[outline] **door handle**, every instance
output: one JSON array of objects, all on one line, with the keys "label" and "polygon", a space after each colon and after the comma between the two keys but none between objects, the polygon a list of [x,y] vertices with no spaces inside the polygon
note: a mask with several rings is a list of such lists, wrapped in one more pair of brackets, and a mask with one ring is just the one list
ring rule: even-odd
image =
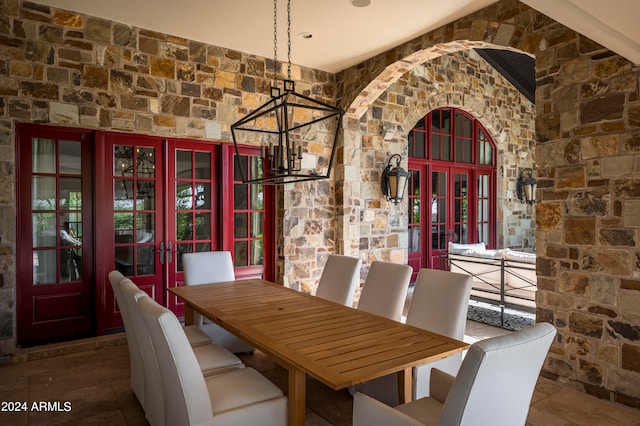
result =
[{"label": "door handle", "polygon": [[160,264],[164,264],[165,250],[164,246],[164,242],[161,242],[159,247],[160,248],[155,251],[159,252],[159,260]]},{"label": "door handle", "polygon": [[172,263],[172,242],[170,241],[168,241],[167,246],[167,263]]}]

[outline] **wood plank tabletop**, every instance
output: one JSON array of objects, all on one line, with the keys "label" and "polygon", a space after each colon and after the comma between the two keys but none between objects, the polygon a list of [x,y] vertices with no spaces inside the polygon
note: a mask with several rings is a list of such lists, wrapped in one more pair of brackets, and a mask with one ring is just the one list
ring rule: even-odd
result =
[{"label": "wood plank tabletop", "polygon": [[463,342],[296,291],[264,280],[252,279],[231,282],[171,288],[171,292],[184,300],[186,305],[250,343],[286,366],[294,366],[336,390],[409,368],[433,360],[442,358],[466,349],[469,345]]}]

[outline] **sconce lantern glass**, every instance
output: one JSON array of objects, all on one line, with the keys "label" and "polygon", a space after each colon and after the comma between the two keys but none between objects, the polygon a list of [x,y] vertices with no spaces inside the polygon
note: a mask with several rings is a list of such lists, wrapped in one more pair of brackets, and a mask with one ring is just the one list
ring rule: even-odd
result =
[{"label": "sconce lantern glass", "polygon": [[535,194],[537,186],[537,180],[533,176],[533,172],[531,168],[526,168],[522,170],[519,176],[516,188],[517,196],[522,203],[533,204],[535,203]]},{"label": "sconce lantern glass", "polygon": [[[381,190],[386,200],[397,205],[402,202],[407,185],[408,184],[409,172],[402,168],[400,165],[402,158],[399,154],[393,154],[390,158],[382,174],[381,185]],[[394,158],[396,158],[396,163],[393,169],[391,167],[391,163]]]}]

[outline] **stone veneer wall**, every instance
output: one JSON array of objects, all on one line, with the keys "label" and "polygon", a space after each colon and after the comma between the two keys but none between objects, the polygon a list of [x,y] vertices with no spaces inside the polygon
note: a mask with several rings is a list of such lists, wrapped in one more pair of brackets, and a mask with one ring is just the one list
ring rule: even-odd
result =
[{"label": "stone veneer wall", "polygon": [[[273,75],[273,60],[101,19],[20,0],[2,0],[0,6],[0,356],[13,353],[16,292],[15,269],[15,169],[15,126],[19,121],[151,135],[231,142],[230,125],[269,99]],[[333,184],[328,181],[315,184],[289,184],[277,192],[278,219],[276,228],[281,236],[284,228],[286,238],[278,240],[277,281],[289,283],[297,281],[290,278],[302,275],[303,267],[314,252],[324,253],[334,249],[335,234]],[[294,66],[292,72],[297,91],[328,103],[335,103],[335,76],[326,72]],[[293,221],[304,231],[304,243],[294,248]],[[285,65],[279,63],[279,79],[284,78]],[[313,206],[307,215],[299,206]],[[339,167],[343,160],[337,155],[335,162]]]},{"label": "stone veneer wall", "polygon": [[[496,143],[497,159],[497,248],[534,249],[533,207],[518,202],[515,187],[518,171],[525,167],[535,167],[533,151],[535,107],[472,49],[442,56],[415,67],[403,75],[377,98],[360,121],[360,130],[363,135],[360,150],[360,198],[363,205],[360,224],[359,250],[365,266],[373,260],[388,260],[400,263],[406,262],[407,234],[407,203],[396,206],[385,201],[380,192],[381,173],[391,155],[398,153],[404,157],[406,163],[408,132],[425,114],[434,109],[447,106],[458,107],[470,113],[480,120]],[[522,151],[527,154],[524,160],[518,155]]]},{"label": "stone veneer wall", "polygon": [[[318,262],[329,250],[358,256],[365,208],[361,194],[361,146],[380,131],[361,120],[386,89],[413,68],[437,57],[476,47],[507,47],[535,55],[537,64],[536,132],[540,203],[536,205],[538,272],[539,277],[538,318],[557,325],[559,333],[544,367],[545,375],[572,383],[593,395],[640,407],[640,251],[639,246],[640,212],[640,101],[638,97],[639,70],[631,63],[515,0],[504,0],[335,75],[295,67],[294,78],[305,83],[310,93],[332,100],[335,87],[341,103],[348,111],[340,156],[345,161],[335,169],[333,181],[326,187],[295,195],[296,186],[280,190],[278,225],[284,233],[294,225],[293,206],[319,210],[316,217],[304,216],[305,239],[326,244],[304,255],[303,263]],[[15,163],[14,124],[19,120],[152,134],[229,140],[228,124],[263,101],[270,82],[268,60],[218,47],[203,44],[17,0],[0,2],[0,295],[0,355],[12,353],[15,292],[15,198],[14,189]],[[281,270],[294,261],[283,256],[288,246],[281,246]],[[285,280],[296,281],[294,265]]]},{"label": "stone veneer wall", "polygon": [[[416,66],[445,54],[482,46],[512,48],[535,55],[538,87],[536,93],[536,155],[539,186],[536,208],[536,243],[538,284],[537,303],[537,321],[549,321],[559,329],[542,373],[603,399],[610,399],[634,407],[640,407],[640,152],[640,102],[638,85],[640,70],[627,60],[515,0],[504,0],[338,73],[338,99],[348,108],[345,137],[345,159],[367,139],[360,122],[387,88]],[[345,248],[357,243],[349,238],[359,235],[351,221],[361,207],[360,201],[344,198],[342,226],[353,228],[343,234]],[[358,176],[345,174],[344,193],[358,193]]]}]

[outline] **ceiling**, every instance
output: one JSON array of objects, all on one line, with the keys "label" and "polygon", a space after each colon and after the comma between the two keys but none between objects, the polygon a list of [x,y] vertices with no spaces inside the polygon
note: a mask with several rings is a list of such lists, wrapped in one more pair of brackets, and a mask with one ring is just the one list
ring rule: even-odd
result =
[{"label": "ceiling", "polygon": [[[353,6],[350,0],[291,0],[291,63],[335,73],[420,35],[496,2],[496,0],[373,0],[368,7],[360,8]],[[271,58],[273,54],[273,3],[268,0],[113,0],[106,1],[54,0],[34,0],[39,3],[227,48]],[[527,4],[569,27],[583,34],[636,63],[640,63],[640,26],[628,16],[639,16],[640,2],[632,0],[522,0]],[[278,60],[287,60],[286,28],[287,8],[285,0],[278,0]],[[310,33],[312,38],[302,38],[303,33]]]}]

